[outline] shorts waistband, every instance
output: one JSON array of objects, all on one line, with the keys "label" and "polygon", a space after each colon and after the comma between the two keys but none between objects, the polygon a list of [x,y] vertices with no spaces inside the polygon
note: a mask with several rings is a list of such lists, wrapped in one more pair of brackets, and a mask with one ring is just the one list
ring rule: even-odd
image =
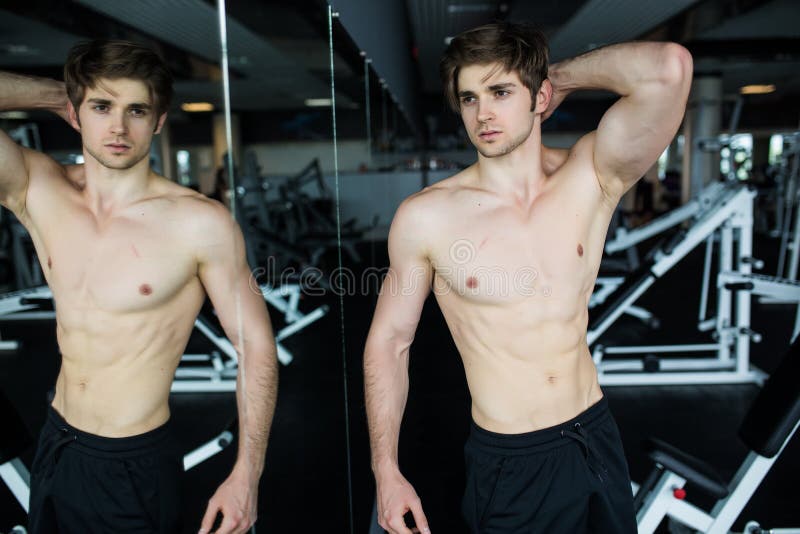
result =
[{"label": "shorts waistband", "polygon": [[611,415],[608,406],[607,399],[603,398],[572,419],[551,427],[520,434],[505,434],[493,432],[479,427],[473,420],[467,444],[488,452],[505,455],[527,454],[539,452],[571,443],[570,439],[565,439],[563,431],[573,431],[577,425],[589,430],[600,424]]},{"label": "shorts waistband", "polygon": [[124,437],[106,437],[93,434],[80,430],[70,425],[55,408],[49,405],[46,423],[45,424],[60,433],[66,438],[71,437],[71,440],[64,439],[66,446],[79,449],[87,453],[105,457],[134,457],[160,449],[161,444],[170,437],[172,425],[170,420],[155,429],[136,435]]}]

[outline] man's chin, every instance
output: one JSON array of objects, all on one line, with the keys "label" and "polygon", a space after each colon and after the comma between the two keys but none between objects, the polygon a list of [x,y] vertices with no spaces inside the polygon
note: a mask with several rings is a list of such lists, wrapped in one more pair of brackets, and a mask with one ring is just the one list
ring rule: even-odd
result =
[{"label": "man's chin", "polygon": [[506,155],[511,151],[506,147],[500,147],[488,149],[482,147],[478,148],[478,152],[485,158],[494,158]]},{"label": "man's chin", "polygon": [[137,158],[129,156],[124,158],[111,158],[107,157],[99,158],[94,158],[104,167],[113,170],[117,170],[121,171],[130,169],[137,165],[144,157]]},{"label": "man's chin", "polygon": [[102,166],[112,170],[127,170],[135,166],[137,162],[125,161],[100,161]]}]

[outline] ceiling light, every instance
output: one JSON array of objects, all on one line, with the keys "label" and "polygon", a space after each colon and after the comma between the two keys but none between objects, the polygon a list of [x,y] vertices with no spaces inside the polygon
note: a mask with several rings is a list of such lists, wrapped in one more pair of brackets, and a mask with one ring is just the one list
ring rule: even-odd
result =
[{"label": "ceiling light", "polygon": [[29,114],[24,111],[5,111],[0,113],[0,119],[23,120],[29,118]]},{"label": "ceiling light", "polygon": [[4,44],[0,46],[0,52],[10,55],[17,56],[30,56],[38,54],[40,52],[38,50],[27,45],[23,44]]},{"label": "ceiling light", "polygon": [[773,84],[754,84],[752,85],[747,85],[740,88],[740,94],[744,95],[753,94],[766,94],[774,92],[776,90],[776,86]]},{"label": "ceiling light", "polygon": [[483,3],[481,4],[451,4],[447,6],[448,13],[465,13],[488,12],[494,11],[499,7],[492,3]]},{"label": "ceiling light", "polygon": [[328,107],[332,106],[332,98],[310,98],[305,100],[305,105],[309,107]]},{"label": "ceiling light", "polygon": [[186,112],[209,112],[214,110],[213,104],[206,102],[188,102],[181,105],[181,109]]}]

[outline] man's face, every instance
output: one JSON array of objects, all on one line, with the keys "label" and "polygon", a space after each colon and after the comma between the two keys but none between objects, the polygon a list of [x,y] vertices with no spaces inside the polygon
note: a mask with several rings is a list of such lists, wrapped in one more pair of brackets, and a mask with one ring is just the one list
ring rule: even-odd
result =
[{"label": "man's face", "polygon": [[458,75],[458,94],[462,119],[471,141],[483,157],[496,157],[508,154],[525,141],[532,131],[535,115],[532,109],[531,91],[523,85],[517,73],[505,71],[502,65],[494,63],[485,65],[471,65],[461,68]]},{"label": "man's face", "polygon": [[148,156],[153,134],[159,132],[167,115],[157,116],[147,87],[141,80],[124,79],[99,79],[94,88],[86,88],[83,102],[77,111],[77,120],[72,124],[80,131],[85,151],[102,165],[110,169],[123,170],[132,168]]}]

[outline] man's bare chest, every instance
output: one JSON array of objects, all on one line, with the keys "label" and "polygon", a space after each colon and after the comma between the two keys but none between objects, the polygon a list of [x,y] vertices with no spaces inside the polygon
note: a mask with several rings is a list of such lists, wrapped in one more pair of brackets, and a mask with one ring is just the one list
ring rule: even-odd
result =
[{"label": "man's bare chest", "polygon": [[530,297],[549,297],[556,291],[563,296],[580,291],[595,269],[596,248],[602,248],[602,241],[598,244],[585,214],[570,212],[569,208],[545,204],[540,211],[527,218],[520,218],[501,211],[482,215],[477,211],[461,218],[462,224],[454,223],[436,237],[431,252],[431,259],[436,275],[434,281],[436,291],[452,291],[466,298],[492,302],[516,301]]},{"label": "man's bare chest", "polygon": [[64,304],[91,307],[112,312],[129,312],[150,309],[170,299],[196,274],[196,263],[183,242],[177,237],[167,221],[159,221],[143,216],[141,220],[123,217],[101,224],[81,210],[68,210],[61,221],[46,220],[41,222],[37,252],[49,284],[60,306]]}]

